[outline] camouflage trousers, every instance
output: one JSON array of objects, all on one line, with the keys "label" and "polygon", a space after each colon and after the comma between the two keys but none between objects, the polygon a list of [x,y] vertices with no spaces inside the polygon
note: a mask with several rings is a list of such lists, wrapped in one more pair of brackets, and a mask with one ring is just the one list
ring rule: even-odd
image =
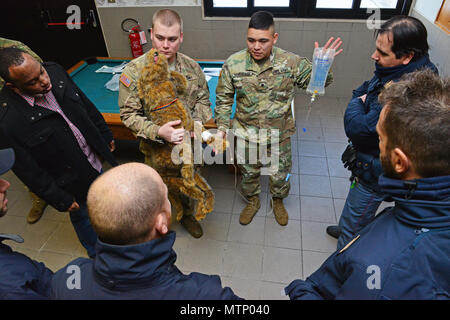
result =
[{"label": "camouflage trousers", "polygon": [[[236,157],[238,165],[242,174],[242,178],[240,186],[244,196],[248,197],[260,194],[261,192],[260,175],[269,175],[269,186],[272,197],[281,198],[285,198],[289,195],[290,187],[290,183],[288,176],[292,168],[292,162],[291,139],[287,138],[276,145],[264,145],[245,141],[245,153],[239,151],[238,144],[236,147]],[[257,159],[254,158],[257,154]]]}]

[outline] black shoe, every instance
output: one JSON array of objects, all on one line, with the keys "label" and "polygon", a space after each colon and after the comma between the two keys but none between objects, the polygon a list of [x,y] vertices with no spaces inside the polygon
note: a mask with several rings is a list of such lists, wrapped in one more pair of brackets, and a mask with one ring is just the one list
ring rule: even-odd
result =
[{"label": "black shoe", "polygon": [[181,225],[195,238],[200,238],[203,234],[203,232],[200,224],[195,218],[193,215],[184,215],[180,221]]},{"label": "black shoe", "polygon": [[338,239],[340,235],[341,231],[341,229],[340,227],[336,225],[331,225],[333,226],[328,226],[326,229],[326,233],[332,237]]}]

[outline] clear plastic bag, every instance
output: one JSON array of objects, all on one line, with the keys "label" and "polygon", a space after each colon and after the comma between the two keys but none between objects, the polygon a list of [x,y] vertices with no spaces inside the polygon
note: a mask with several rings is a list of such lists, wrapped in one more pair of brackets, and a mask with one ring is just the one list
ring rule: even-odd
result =
[{"label": "clear plastic bag", "polygon": [[325,85],[328,74],[332,64],[334,60],[335,53],[335,49],[330,49],[324,50],[324,48],[315,48],[313,56],[312,65],[312,73],[310,82],[307,89],[307,92],[313,94],[314,98],[316,94],[323,95],[325,94]]},{"label": "clear plastic bag", "polygon": [[105,85],[106,88],[112,91],[119,91],[119,80],[121,75],[119,74],[115,74]]}]

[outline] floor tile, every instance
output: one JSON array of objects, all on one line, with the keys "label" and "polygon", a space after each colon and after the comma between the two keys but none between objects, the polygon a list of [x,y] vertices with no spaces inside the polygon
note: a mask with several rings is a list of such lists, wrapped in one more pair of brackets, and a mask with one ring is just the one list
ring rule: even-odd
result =
[{"label": "floor tile", "polygon": [[327,159],[326,158],[312,157],[305,157],[303,156],[299,158],[299,164],[300,174],[305,175],[313,175],[328,176],[329,174],[328,170]]},{"label": "floor tile", "polygon": [[299,220],[290,220],[286,226],[282,226],[278,224],[274,218],[266,218],[265,232],[264,239],[264,245],[272,247],[293,249],[300,250],[301,248],[301,224]]},{"label": "floor tile", "polygon": [[288,284],[270,282],[266,281],[263,281],[261,286],[260,295],[259,299],[264,300],[289,300],[289,297],[285,295],[284,289],[287,285]]},{"label": "floor tile", "polygon": [[302,221],[311,221],[329,223],[333,224],[336,223],[333,201],[331,198],[323,198],[317,197],[301,196],[300,200],[301,202]]},{"label": "floor tile", "polygon": [[288,283],[293,280],[302,276],[302,269],[301,250],[295,250],[280,248],[265,247],[264,252],[262,276],[262,280],[281,283]]},{"label": "floor tile", "polygon": [[202,273],[220,275],[223,271],[223,258],[226,245],[225,241],[208,240],[206,241],[200,238],[201,239],[189,239],[189,242],[187,250],[184,255],[182,264],[184,269],[193,270]]},{"label": "floor tile", "polygon": [[223,241],[227,240],[231,219],[232,214],[224,214],[213,212],[208,215],[202,222],[203,235],[202,238],[207,239]]},{"label": "floor tile", "polygon": [[347,178],[330,177],[331,186],[332,190],[333,198],[335,198],[346,199],[348,194],[349,189],[351,184]]},{"label": "floor tile", "polygon": [[228,242],[224,252],[223,265],[223,275],[225,276],[255,280],[260,280],[261,278],[264,249],[262,246]]},{"label": "floor tile", "polygon": [[259,217],[255,216],[251,222],[247,225],[241,225],[239,222],[239,215],[232,215],[230,227],[228,235],[227,241],[234,242],[242,243],[264,245],[264,239],[265,217]]},{"label": "floor tile", "polygon": [[329,174],[331,177],[335,177],[348,178],[351,176],[351,172],[346,168],[344,166],[341,160],[337,158],[327,158],[327,162],[328,166]]},{"label": "floor tile", "polygon": [[311,251],[307,251],[303,250],[303,268],[304,280],[308,277],[313,273],[319,269],[319,268],[331,254],[329,253],[317,252]]},{"label": "floor tile", "polygon": [[299,155],[301,156],[322,157],[326,157],[326,155],[325,146],[323,142],[319,142],[309,141],[301,140],[303,141],[299,141]]},{"label": "floor tile", "polygon": [[326,152],[326,156],[330,158],[337,158],[341,159],[342,154],[345,150],[348,144],[349,143],[337,142],[326,142],[324,143]]},{"label": "floor tile", "polygon": [[312,222],[306,221],[302,221],[302,250],[315,251],[328,253],[332,253],[336,250],[337,240],[331,237],[326,234],[326,227],[330,224],[324,223]]},{"label": "floor tile", "polygon": [[214,188],[215,198],[214,211],[216,211],[226,213],[230,213],[232,212],[235,194],[235,190],[228,189],[222,188]]},{"label": "floor tile", "polygon": [[262,289],[262,281],[231,277],[222,276],[221,278],[223,287],[227,286],[231,288],[236,295],[242,298],[249,300],[256,300],[260,299],[260,293]]},{"label": "floor tile", "polygon": [[331,190],[330,181],[329,177],[322,176],[304,175],[300,175],[300,195],[305,196],[328,197],[332,197]]}]

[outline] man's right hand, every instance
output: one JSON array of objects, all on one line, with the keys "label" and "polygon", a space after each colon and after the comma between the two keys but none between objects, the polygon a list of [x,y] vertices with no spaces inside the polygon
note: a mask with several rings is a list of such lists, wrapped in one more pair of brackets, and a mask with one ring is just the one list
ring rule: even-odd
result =
[{"label": "man's right hand", "polygon": [[183,141],[185,130],[183,127],[179,129],[175,129],[174,127],[180,124],[181,124],[181,120],[174,120],[176,121],[172,121],[168,122],[162,126],[160,128],[158,132],[158,136],[162,138],[168,142],[176,144],[181,144]]},{"label": "man's right hand", "polygon": [[75,200],[70,207],[69,207],[67,211],[71,212],[78,211],[80,209],[79,205]]}]

